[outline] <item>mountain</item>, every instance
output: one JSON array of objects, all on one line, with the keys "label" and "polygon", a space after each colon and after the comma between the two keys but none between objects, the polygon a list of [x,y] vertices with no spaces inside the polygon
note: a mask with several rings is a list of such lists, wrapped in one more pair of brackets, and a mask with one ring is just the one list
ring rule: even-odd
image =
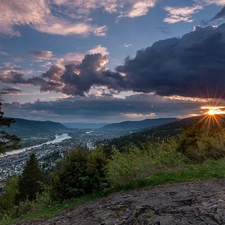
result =
[{"label": "mountain", "polygon": [[68,130],[70,129],[66,127],[60,123],[56,122],[48,121],[37,121],[15,118],[15,123],[11,124],[10,127],[1,127],[0,130],[3,130],[11,134],[14,134],[21,138],[23,137],[32,136],[36,136],[48,134],[57,134],[70,131]]},{"label": "mountain", "polygon": [[141,129],[148,128],[161,125],[164,124],[169,123],[169,122],[177,120],[177,118],[161,118],[157,119],[147,119],[140,121],[126,121],[118,123],[114,123],[106,125],[100,129],[109,129],[113,130],[118,129],[116,130],[127,129]]},{"label": "mountain", "polygon": [[109,123],[61,123],[64,125],[69,128],[73,128],[84,129],[97,129],[102,127],[108,124]]},{"label": "mountain", "polygon": [[180,133],[186,128],[190,126],[199,121],[202,123],[206,123],[207,127],[210,126],[214,126],[220,124],[221,127],[225,127],[225,115],[221,115],[211,116],[201,115],[203,116],[198,116],[190,117],[182,119],[178,119],[172,122],[155,127],[143,130],[143,131],[138,132],[134,133],[107,141],[104,144],[105,148],[111,148],[111,146],[115,146],[118,149],[122,151],[128,146],[131,144],[133,144],[139,147],[140,147],[142,143],[151,142],[160,139],[164,138],[178,135]]}]

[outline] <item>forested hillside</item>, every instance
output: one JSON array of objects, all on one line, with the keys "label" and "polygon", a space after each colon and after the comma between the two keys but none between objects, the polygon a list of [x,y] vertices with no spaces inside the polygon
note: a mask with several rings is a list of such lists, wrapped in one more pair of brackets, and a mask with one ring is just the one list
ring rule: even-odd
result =
[{"label": "forested hillside", "polygon": [[[150,142],[154,142],[160,140],[161,140],[167,137],[172,137],[176,136],[182,132],[185,129],[191,125],[197,122],[198,122],[203,125],[206,123],[206,126],[217,126],[216,121],[211,118],[212,119],[210,122],[210,117],[203,115],[201,116],[196,116],[182,119],[178,119],[172,122],[166,124],[141,131],[136,133],[132,133],[129,135],[124,136],[107,141],[107,140],[104,142],[105,148],[110,148],[113,146],[121,151],[124,151],[126,147],[131,145],[135,145],[139,147],[144,143]],[[222,128],[225,124],[225,116],[223,115],[217,115],[217,120]]]},{"label": "forested hillside", "polygon": [[126,121],[118,123],[114,123],[106,125],[100,129],[137,129],[142,130],[140,129],[148,128],[161,125],[164,124],[169,123],[169,122],[177,120],[177,118],[160,118],[156,119],[148,119],[140,121]]},{"label": "forested hillside", "polygon": [[59,133],[68,131],[69,129],[60,123],[49,121],[38,121],[22,119],[16,118],[14,123],[9,127],[0,128],[0,129],[5,131],[11,134],[14,134],[20,137],[20,138],[30,136],[34,136],[46,134],[59,134]]}]

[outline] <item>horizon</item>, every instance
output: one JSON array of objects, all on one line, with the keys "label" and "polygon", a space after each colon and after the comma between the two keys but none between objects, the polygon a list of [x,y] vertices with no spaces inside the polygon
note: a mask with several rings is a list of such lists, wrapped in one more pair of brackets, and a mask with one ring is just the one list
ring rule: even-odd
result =
[{"label": "horizon", "polygon": [[225,113],[225,78],[225,0],[219,0],[215,2],[208,0],[182,0],[178,2],[174,0],[125,0],[109,0],[105,1],[97,0],[84,4],[79,0],[41,0],[22,0],[2,1],[0,20],[0,99],[3,103],[2,108],[5,117],[19,118],[40,121],[51,121],[63,123],[116,123],[126,121],[140,121],[145,119],[168,118],[185,118],[210,113]]},{"label": "horizon", "polygon": [[[68,122],[59,121],[49,120],[45,120],[43,117],[43,120],[39,120],[29,119],[19,117],[13,118],[16,119],[21,119],[33,121],[40,122],[38,121],[43,122],[51,122],[65,124],[94,124],[92,125],[97,124],[106,124],[106,125],[114,123],[132,122],[138,122],[146,120],[150,120],[153,119],[151,120],[162,119],[169,119],[171,118],[178,119],[180,120],[189,118],[194,117],[210,115],[212,114],[210,114],[204,113],[206,114],[201,114],[192,116],[179,118],[177,117],[165,117],[151,118],[131,120],[125,120],[113,122],[112,123],[106,122],[102,121],[104,122],[99,121],[101,122],[72,122],[74,121]],[[215,114],[218,115],[225,115],[223,114]],[[6,117],[9,118],[11,117]]]}]

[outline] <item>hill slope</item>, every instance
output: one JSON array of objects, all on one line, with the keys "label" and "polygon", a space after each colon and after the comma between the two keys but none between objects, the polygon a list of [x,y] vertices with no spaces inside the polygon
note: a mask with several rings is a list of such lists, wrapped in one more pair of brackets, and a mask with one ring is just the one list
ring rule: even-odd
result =
[{"label": "hill slope", "polygon": [[1,127],[0,129],[5,131],[11,134],[14,134],[18,136],[18,137],[37,136],[47,134],[57,134],[68,131],[69,129],[60,123],[49,121],[37,121],[22,119],[16,118],[14,123],[9,127]]},{"label": "hill slope", "polygon": [[[146,129],[140,132],[134,133],[107,141],[107,143],[104,143],[106,148],[109,147],[114,146],[118,149],[122,151],[123,151],[125,147],[131,145],[129,144],[133,144],[136,145],[140,147],[140,144],[145,143],[149,141],[154,141],[160,138],[164,138],[170,136],[175,136],[180,133],[182,132],[182,130],[195,123],[198,121],[202,121],[203,123],[207,120],[212,120],[210,125],[215,125],[217,121],[212,118],[214,117],[207,117],[204,115],[200,116],[191,117],[183,119],[178,119],[175,121],[156,127],[150,128],[151,129]],[[225,115],[217,115],[216,117],[218,122],[222,125],[221,126],[225,127]]]},{"label": "hill slope", "polygon": [[114,123],[106,125],[100,129],[142,129],[150,127],[157,126],[168,123],[172,121],[174,121],[178,119],[176,118],[160,118],[158,119],[148,119],[140,121],[126,121],[118,123]]}]

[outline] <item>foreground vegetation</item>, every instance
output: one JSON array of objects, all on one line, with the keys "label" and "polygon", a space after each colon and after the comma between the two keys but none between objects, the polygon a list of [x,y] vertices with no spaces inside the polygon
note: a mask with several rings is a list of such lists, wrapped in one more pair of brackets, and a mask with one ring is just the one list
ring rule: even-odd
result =
[{"label": "foreground vegetation", "polygon": [[[19,220],[51,216],[67,208],[71,207],[89,200],[93,200],[110,192],[128,189],[143,187],[171,182],[180,182],[190,180],[208,179],[225,177],[225,130],[217,126],[205,128],[202,124],[197,123],[183,131],[178,137],[159,139],[157,141],[149,143],[144,143],[138,147],[134,145],[127,146],[125,150],[121,151],[112,147],[111,149],[104,149],[101,145],[92,151],[86,151],[79,147],[69,153],[66,157],[64,161],[59,162],[57,166],[53,171],[49,171],[45,176],[41,175],[39,165],[35,163],[35,156],[33,155],[29,159],[21,176],[10,178],[0,198],[1,210],[1,224],[7,224],[14,223]],[[32,182],[25,183],[30,180],[29,177],[32,173]],[[32,165],[36,164],[31,173],[30,173]],[[34,194],[30,195],[31,189]],[[38,177],[33,175],[38,173]]]}]

